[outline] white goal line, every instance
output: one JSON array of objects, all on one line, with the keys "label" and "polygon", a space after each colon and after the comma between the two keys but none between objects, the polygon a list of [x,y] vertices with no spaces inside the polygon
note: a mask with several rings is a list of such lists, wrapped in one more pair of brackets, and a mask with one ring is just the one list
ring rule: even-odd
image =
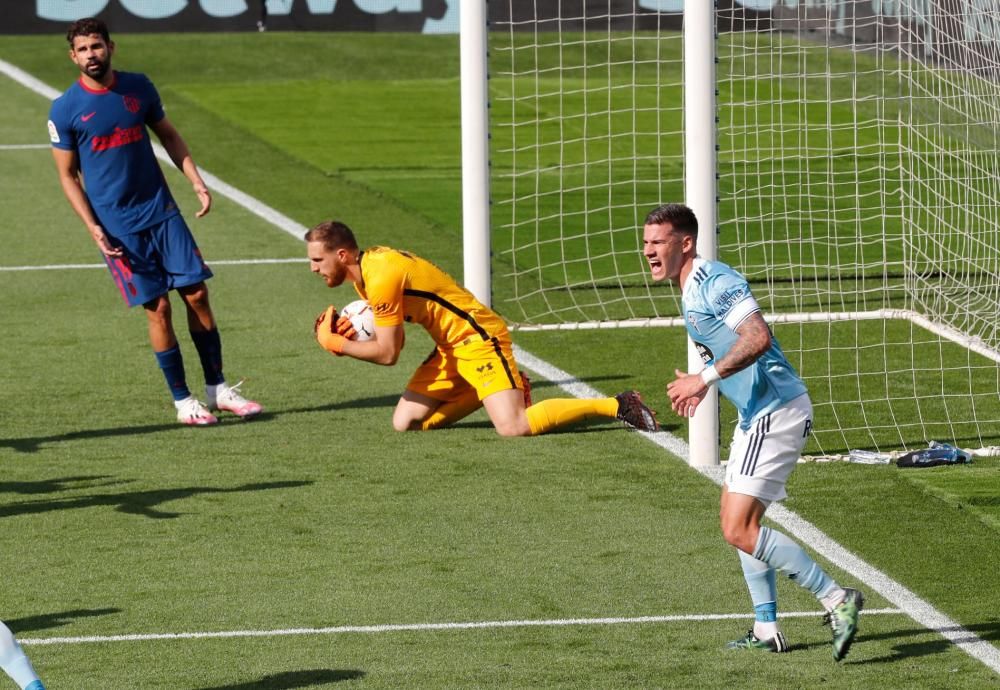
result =
[{"label": "white goal line", "polygon": [[[94,269],[106,268],[106,264],[102,263],[92,264],[64,264],[42,265],[0,266],[0,272],[15,272],[61,270]],[[305,263],[309,262],[307,258],[300,257],[298,258],[275,258],[253,259],[219,260],[208,261],[208,266],[227,265],[251,265]]]},{"label": "white goal line", "polygon": [[[64,645],[93,643],[224,638],[268,637],[303,635],[367,634],[409,631],[431,631],[576,626],[647,624],[686,622],[699,622],[748,619],[751,613],[720,613],[716,614],[687,614],[654,616],[529,620],[490,621],[338,626],[311,628],[297,628],[266,630],[245,630],[175,633],[158,633],[39,638],[18,638],[21,645]],[[864,610],[865,615],[906,615],[902,610],[894,608]],[[818,617],[822,614],[815,611],[782,612],[781,618]]]}]

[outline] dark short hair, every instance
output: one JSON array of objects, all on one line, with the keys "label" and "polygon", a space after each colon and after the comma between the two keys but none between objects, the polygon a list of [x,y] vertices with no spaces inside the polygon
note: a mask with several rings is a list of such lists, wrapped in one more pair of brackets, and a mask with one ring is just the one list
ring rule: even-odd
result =
[{"label": "dark short hair", "polygon": [[684,204],[674,203],[667,203],[654,209],[646,216],[645,225],[652,225],[670,224],[673,230],[677,232],[697,236],[698,232],[698,223],[694,212]]},{"label": "dark short hair", "polygon": [[106,43],[110,43],[110,36],[107,26],[102,20],[95,18],[83,18],[72,23],[67,32],[66,38],[71,48],[73,47],[75,37],[81,36],[100,35]]},{"label": "dark short hair", "polygon": [[305,242],[321,242],[328,251],[334,251],[341,248],[353,250],[358,249],[357,241],[351,229],[344,223],[337,221],[325,221],[310,229],[304,236]]}]

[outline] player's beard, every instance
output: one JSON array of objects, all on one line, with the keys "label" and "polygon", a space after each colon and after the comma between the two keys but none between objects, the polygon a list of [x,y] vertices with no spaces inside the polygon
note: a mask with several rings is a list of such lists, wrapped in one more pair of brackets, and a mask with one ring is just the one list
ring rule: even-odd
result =
[{"label": "player's beard", "polygon": [[345,276],[345,271],[339,271],[332,275],[325,276],[327,286],[333,288],[338,287],[344,282]]},{"label": "player's beard", "polygon": [[110,67],[110,59],[105,59],[104,61],[96,60],[87,63],[83,70],[85,74],[96,81],[101,82],[109,71]]},{"label": "player's beard", "polygon": [[331,273],[324,275],[327,285],[332,288],[341,286],[347,277],[347,267],[340,263],[336,263],[332,268]]}]

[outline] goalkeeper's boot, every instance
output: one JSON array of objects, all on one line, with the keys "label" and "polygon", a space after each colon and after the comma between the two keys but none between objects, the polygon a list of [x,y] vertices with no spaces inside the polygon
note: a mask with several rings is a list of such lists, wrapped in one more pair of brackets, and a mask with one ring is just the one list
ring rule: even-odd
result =
[{"label": "goalkeeper's boot", "polygon": [[859,616],[864,604],[864,598],[861,592],[855,589],[845,588],[846,598],[825,616],[825,621],[829,622],[832,629],[833,657],[835,661],[839,661],[846,657],[858,629]]},{"label": "goalkeeper's boot", "polygon": [[177,409],[177,420],[185,425],[203,426],[218,424],[218,419],[198,400],[192,396],[182,401],[177,401],[175,405]]},{"label": "goalkeeper's boot", "polygon": [[209,408],[214,411],[225,411],[233,413],[243,419],[250,419],[262,413],[262,407],[259,403],[247,399],[241,395],[239,389],[243,382],[242,380],[231,387],[224,383],[214,387],[214,392],[210,386],[206,391]]},{"label": "goalkeeper's boot", "polygon": [[659,427],[654,412],[643,403],[640,394],[635,391],[626,391],[614,396],[618,403],[617,419],[636,429],[644,431],[657,431]]},{"label": "goalkeeper's boot", "polygon": [[779,631],[771,638],[764,640],[759,639],[754,633],[751,628],[745,637],[728,643],[725,648],[732,650],[758,650],[776,653],[788,652],[788,646],[783,634]]}]

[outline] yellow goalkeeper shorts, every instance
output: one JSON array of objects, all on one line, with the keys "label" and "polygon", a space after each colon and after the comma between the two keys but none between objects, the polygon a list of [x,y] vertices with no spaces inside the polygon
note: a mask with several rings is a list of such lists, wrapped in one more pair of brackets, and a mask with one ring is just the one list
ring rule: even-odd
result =
[{"label": "yellow goalkeeper shorts", "polygon": [[414,373],[407,385],[407,390],[444,402],[457,399],[471,387],[475,389],[480,400],[497,391],[523,388],[522,380],[514,358],[510,341],[493,338],[487,341],[472,341],[452,349],[436,348]]}]

